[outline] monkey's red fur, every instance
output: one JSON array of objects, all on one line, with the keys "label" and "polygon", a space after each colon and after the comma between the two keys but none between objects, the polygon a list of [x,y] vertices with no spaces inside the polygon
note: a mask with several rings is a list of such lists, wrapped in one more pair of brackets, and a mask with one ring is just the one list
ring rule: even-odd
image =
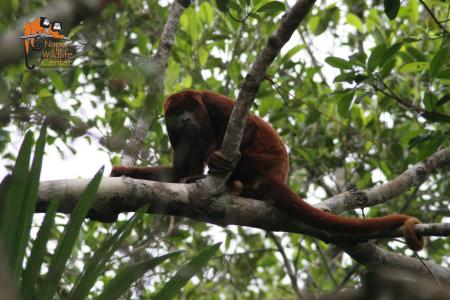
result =
[{"label": "monkey's red fur", "polygon": [[[288,155],[283,142],[275,130],[266,122],[257,116],[248,114],[240,149],[241,157],[230,177],[229,186],[240,186],[243,190],[242,195],[264,200],[271,199],[282,212],[311,226],[328,231],[354,235],[392,230],[404,225],[405,240],[410,248],[417,251],[423,248],[423,238],[416,235],[414,227],[419,221],[411,216],[398,214],[366,219],[352,218],[335,215],[313,207],[288,188],[285,184],[288,172]],[[112,176],[124,175],[135,178],[178,182],[186,178],[202,176],[206,162],[212,172],[228,170],[226,160],[219,152],[234,104],[229,98],[212,92],[204,91],[188,90],[168,96],[164,104],[164,108],[169,137],[171,143],[174,150],[174,162],[173,167],[161,168],[137,168],[113,167]],[[180,128],[168,123],[168,116],[179,113],[191,106],[195,106],[194,117],[200,128],[198,133],[184,140],[195,140],[191,143],[187,141],[181,142],[183,138],[189,131],[180,132]]]}]

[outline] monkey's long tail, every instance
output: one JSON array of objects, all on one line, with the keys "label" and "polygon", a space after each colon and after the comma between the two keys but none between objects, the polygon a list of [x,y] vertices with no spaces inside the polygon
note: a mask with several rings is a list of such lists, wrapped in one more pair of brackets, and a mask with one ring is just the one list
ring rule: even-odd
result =
[{"label": "monkey's long tail", "polygon": [[339,216],[316,208],[310,205],[287,187],[284,183],[273,181],[269,193],[269,197],[275,201],[276,206],[284,213],[306,224],[316,228],[331,232],[353,235],[361,235],[369,232],[373,233],[387,231],[403,226],[404,237],[408,246],[413,250],[418,251],[422,249],[424,244],[423,238],[416,235],[414,225],[421,222],[417,219],[407,215],[397,214],[366,219]]}]

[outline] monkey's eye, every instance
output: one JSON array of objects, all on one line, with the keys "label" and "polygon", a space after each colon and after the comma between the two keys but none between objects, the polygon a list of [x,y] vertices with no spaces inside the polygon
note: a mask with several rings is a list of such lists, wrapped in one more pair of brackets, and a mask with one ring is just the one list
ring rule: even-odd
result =
[{"label": "monkey's eye", "polygon": [[170,128],[175,128],[177,125],[178,119],[178,115],[174,113],[170,112],[165,117],[166,126]]},{"label": "monkey's eye", "polygon": [[192,112],[196,110],[197,108],[198,107],[194,104],[189,104],[185,109],[190,112]]},{"label": "monkey's eye", "polygon": [[178,115],[181,114],[181,108],[180,108],[176,107],[178,108],[173,108],[170,110],[170,114]]}]

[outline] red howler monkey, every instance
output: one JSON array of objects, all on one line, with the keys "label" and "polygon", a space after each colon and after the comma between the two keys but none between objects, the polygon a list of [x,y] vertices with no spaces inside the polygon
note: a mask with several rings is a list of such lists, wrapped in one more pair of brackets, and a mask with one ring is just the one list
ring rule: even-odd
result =
[{"label": "red howler monkey", "polygon": [[221,146],[230,116],[234,105],[233,101],[222,95],[206,91],[188,90],[168,96],[164,104],[165,119],[170,142],[173,148],[173,167],[129,167],[114,166],[110,176],[119,176],[124,175],[132,178],[172,182],[179,182],[189,178],[202,177],[206,162],[211,172],[233,171],[227,183],[241,190],[243,196],[259,199],[272,199],[277,207],[284,213],[309,225],[323,230],[356,236],[370,232],[378,232],[390,230],[403,226],[406,242],[412,250],[420,250],[423,246],[423,239],[415,234],[414,225],[420,221],[410,216],[398,214],[367,219],[352,218],[335,215],[313,207],[288,188],[286,182],[288,171],[288,155],[283,142],[277,133],[267,122],[252,114],[248,115],[240,148],[241,157],[237,165],[233,170],[231,162],[224,157],[219,150]]}]

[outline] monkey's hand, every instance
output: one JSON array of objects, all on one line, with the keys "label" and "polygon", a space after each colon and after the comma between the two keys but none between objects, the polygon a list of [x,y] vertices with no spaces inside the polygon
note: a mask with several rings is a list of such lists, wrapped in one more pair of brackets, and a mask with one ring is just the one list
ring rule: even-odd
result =
[{"label": "monkey's hand", "polygon": [[225,157],[221,151],[214,151],[209,157],[207,161],[207,164],[209,169],[208,173],[211,174],[217,174],[226,173],[234,171],[234,166],[233,161]]}]

